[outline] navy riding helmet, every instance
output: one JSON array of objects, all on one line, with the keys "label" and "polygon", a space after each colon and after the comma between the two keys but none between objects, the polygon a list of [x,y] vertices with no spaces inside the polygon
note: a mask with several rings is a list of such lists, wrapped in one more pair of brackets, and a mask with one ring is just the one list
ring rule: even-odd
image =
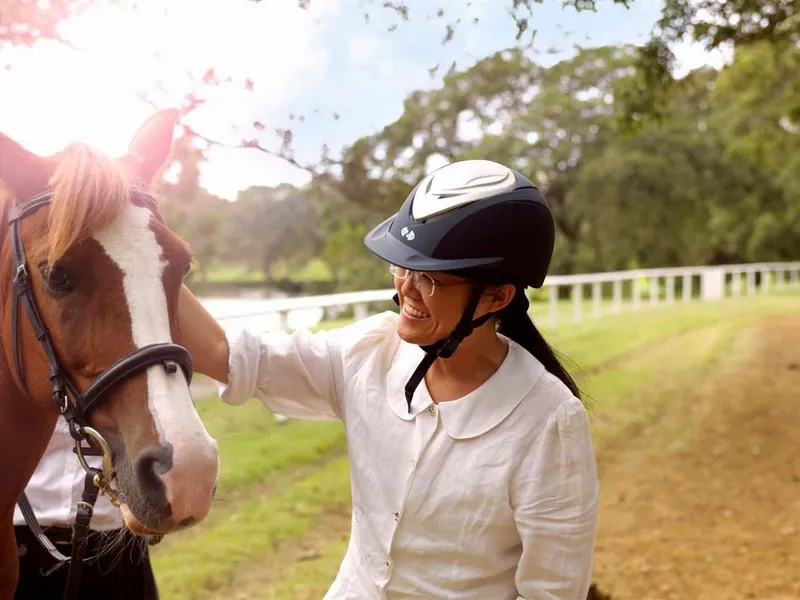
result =
[{"label": "navy riding helmet", "polygon": [[406,398],[410,406],[413,393],[427,370],[436,358],[449,358],[462,340],[493,315],[473,320],[474,312],[486,283],[515,283],[523,290],[527,285],[538,289],[542,286],[549,268],[554,247],[555,227],[552,214],[542,194],[532,182],[518,172],[495,162],[484,160],[465,160],[446,165],[426,176],[410,193],[396,214],[387,219],[367,234],[364,241],[368,249],[386,262],[415,271],[444,272],[465,276],[476,282],[460,322],[448,338],[422,348],[427,353],[406,387]]}]

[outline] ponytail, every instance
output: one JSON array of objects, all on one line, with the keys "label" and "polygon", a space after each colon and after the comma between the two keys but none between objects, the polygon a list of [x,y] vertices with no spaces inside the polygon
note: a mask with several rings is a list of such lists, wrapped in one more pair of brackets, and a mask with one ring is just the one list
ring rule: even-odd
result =
[{"label": "ponytail", "polygon": [[550,346],[535,326],[528,314],[529,302],[523,286],[517,286],[517,291],[511,303],[497,314],[499,325],[498,332],[512,340],[521,346],[542,363],[545,369],[562,381],[575,397],[581,400],[581,393],[578,386],[558,359],[556,353]]}]

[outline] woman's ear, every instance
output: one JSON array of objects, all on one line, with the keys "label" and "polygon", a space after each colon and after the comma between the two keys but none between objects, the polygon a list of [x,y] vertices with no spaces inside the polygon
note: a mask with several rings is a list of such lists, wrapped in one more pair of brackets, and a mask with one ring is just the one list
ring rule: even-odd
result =
[{"label": "woman's ear", "polygon": [[485,313],[495,313],[507,307],[513,301],[517,289],[515,285],[511,284],[505,284],[498,286],[493,286],[487,287],[482,304],[484,305]]}]

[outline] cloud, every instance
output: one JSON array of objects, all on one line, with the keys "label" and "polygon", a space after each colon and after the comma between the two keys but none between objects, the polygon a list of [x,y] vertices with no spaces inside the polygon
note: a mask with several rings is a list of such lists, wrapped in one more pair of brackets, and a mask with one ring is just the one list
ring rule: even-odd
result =
[{"label": "cloud", "polygon": [[362,67],[374,62],[376,58],[385,53],[386,49],[383,40],[373,33],[366,33],[353,36],[348,42],[348,56],[351,67]]}]

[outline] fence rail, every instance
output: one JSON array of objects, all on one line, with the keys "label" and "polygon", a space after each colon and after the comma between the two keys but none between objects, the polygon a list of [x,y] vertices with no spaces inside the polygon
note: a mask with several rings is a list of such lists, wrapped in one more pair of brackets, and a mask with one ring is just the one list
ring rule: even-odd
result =
[{"label": "fence rail", "polygon": [[[560,319],[564,318],[562,307],[565,300],[571,302],[571,321],[578,325],[584,318],[585,302],[589,299],[592,318],[599,318],[603,313],[602,306],[610,285],[611,314],[622,313],[625,299],[629,299],[632,310],[640,310],[645,301],[651,306],[662,303],[673,304],[678,296],[682,303],[692,300],[713,301],[726,297],[763,293],[773,287],[797,286],[800,278],[800,262],[784,262],[630,270],[626,271],[551,276],[546,279],[543,288],[548,306],[547,325],[552,330],[558,327]],[[372,305],[390,301],[395,289],[383,289],[325,295],[261,300],[248,300],[239,303],[239,309],[233,309],[231,299],[200,298],[210,312],[223,323],[260,321],[264,330],[289,331],[292,327],[292,317],[297,315],[300,326],[308,326],[343,309],[352,307],[354,319],[361,319],[368,316]],[[540,293],[533,293],[533,306],[537,306]],[[587,286],[591,292],[586,295]]]}]

